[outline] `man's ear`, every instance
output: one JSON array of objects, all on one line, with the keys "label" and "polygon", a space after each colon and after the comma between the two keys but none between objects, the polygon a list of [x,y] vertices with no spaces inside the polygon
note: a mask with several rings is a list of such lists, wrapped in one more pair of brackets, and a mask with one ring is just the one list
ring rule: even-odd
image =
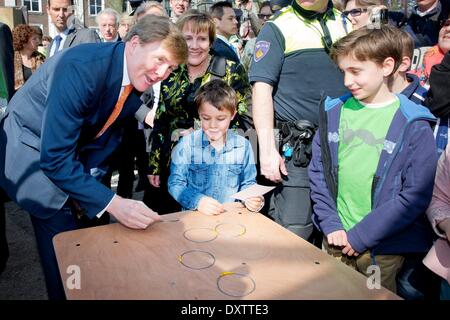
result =
[{"label": "man's ear", "polygon": [[133,48],[137,46],[136,45],[140,44],[140,39],[138,35],[136,35],[132,37],[128,42],[130,42],[130,43]]},{"label": "man's ear", "polygon": [[384,60],[382,65],[383,71],[383,75],[386,77],[390,76],[394,71],[395,64],[395,60],[391,57],[389,57]]},{"label": "man's ear", "polygon": [[403,56],[402,61],[398,68],[398,71],[403,72],[405,72],[409,70],[411,65],[411,61],[410,57],[406,56]]}]

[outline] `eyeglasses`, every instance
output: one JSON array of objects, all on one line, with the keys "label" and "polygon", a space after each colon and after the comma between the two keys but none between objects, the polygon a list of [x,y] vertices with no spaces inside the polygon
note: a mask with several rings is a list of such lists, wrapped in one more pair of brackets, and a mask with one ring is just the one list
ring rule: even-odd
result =
[{"label": "eyeglasses", "polygon": [[369,10],[366,8],[357,8],[346,11],[344,11],[341,13],[345,16],[351,15],[352,17],[359,16],[363,13],[361,12],[366,12]]},{"label": "eyeglasses", "polygon": [[441,21],[441,27],[446,27],[450,26],[450,19],[448,19],[444,21]]},{"label": "eyeglasses", "polygon": [[273,15],[269,14],[259,14],[257,15],[259,19],[267,20]]}]

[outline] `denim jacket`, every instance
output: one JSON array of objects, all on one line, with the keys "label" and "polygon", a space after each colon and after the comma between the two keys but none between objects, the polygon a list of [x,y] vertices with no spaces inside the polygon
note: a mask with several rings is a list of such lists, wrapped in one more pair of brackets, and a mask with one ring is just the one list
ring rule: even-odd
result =
[{"label": "denim jacket", "polygon": [[168,182],[169,193],[181,204],[184,209],[192,210],[197,209],[200,199],[205,196],[211,197],[222,203],[235,201],[231,195],[256,183],[256,168],[252,149],[248,140],[230,130],[227,133],[226,143],[222,149],[218,151],[212,147],[202,130],[197,130],[181,139],[172,152],[171,173]]}]

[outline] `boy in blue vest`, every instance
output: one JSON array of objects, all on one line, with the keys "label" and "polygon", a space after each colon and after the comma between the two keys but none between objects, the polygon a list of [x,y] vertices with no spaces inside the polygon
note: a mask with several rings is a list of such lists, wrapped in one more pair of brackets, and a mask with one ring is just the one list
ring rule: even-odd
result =
[{"label": "boy in blue vest", "polygon": [[396,29],[402,45],[402,57],[401,62],[398,68],[390,79],[389,82],[389,88],[394,93],[400,93],[404,95],[413,102],[417,104],[423,105],[427,93],[427,89],[422,86],[418,77],[412,73],[408,73],[410,68],[414,50],[414,42],[411,36],[406,32],[400,29]]},{"label": "boy in blue vest", "polygon": [[329,253],[364,274],[371,275],[378,268],[379,282],[375,276],[374,286],[381,285],[396,293],[396,276],[403,266],[404,254],[426,252],[432,244],[432,235],[424,213],[431,199],[437,156],[433,135],[429,122],[436,119],[427,109],[412,102],[403,95],[392,94],[388,86],[389,80],[402,61],[402,43],[395,27],[383,26],[379,29],[358,29],[335,43],[330,54],[344,74],[345,84],[352,94],[332,100],[328,97],[321,109],[320,128],[313,141],[313,155],[309,170],[314,223],[324,234],[324,246]]},{"label": "boy in blue vest", "polygon": [[[256,168],[252,148],[248,140],[228,129],[231,121],[236,114],[237,99],[235,91],[222,80],[217,79],[211,81],[200,88],[196,95],[196,102],[202,129],[183,137],[172,152],[171,173],[168,181],[169,193],[181,204],[184,209],[195,210],[208,215],[216,215],[225,211],[223,203],[236,201],[229,196],[256,183]],[[249,197],[244,204],[251,211],[258,211],[264,206],[263,197]]]}]

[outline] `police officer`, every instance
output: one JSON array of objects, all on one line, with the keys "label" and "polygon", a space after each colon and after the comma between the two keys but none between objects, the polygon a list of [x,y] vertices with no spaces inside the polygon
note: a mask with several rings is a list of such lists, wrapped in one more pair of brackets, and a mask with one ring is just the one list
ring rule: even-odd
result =
[{"label": "police officer", "polygon": [[[343,77],[328,55],[329,48],[333,42],[346,34],[342,21],[341,13],[334,8],[331,0],[294,0],[291,6],[285,7],[278,12],[265,24],[257,38],[254,55],[249,77],[253,87],[253,117],[258,137],[261,174],[270,180],[279,184],[271,197],[269,213],[276,222],[305,239],[312,240],[313,226],[311,220],[311,210],[309,182],[307,171],[308,161],[294,161],[300,158],[304,159],[309,157],[305,152],[311,139],[299,140],[303,136],[302,129],[297,127],[298,120],[306,120],[308,135],[311,128],[318,125],[318,106],[322,93],[329,96],[336,97],[345,93]],[[281,136],[282,145],[276,142],[274,128],[287,128]],[[295,136],[285,139],[290,132],[289,128],[295,129]],[[294,145],[301,146],[293,149]]]}]

